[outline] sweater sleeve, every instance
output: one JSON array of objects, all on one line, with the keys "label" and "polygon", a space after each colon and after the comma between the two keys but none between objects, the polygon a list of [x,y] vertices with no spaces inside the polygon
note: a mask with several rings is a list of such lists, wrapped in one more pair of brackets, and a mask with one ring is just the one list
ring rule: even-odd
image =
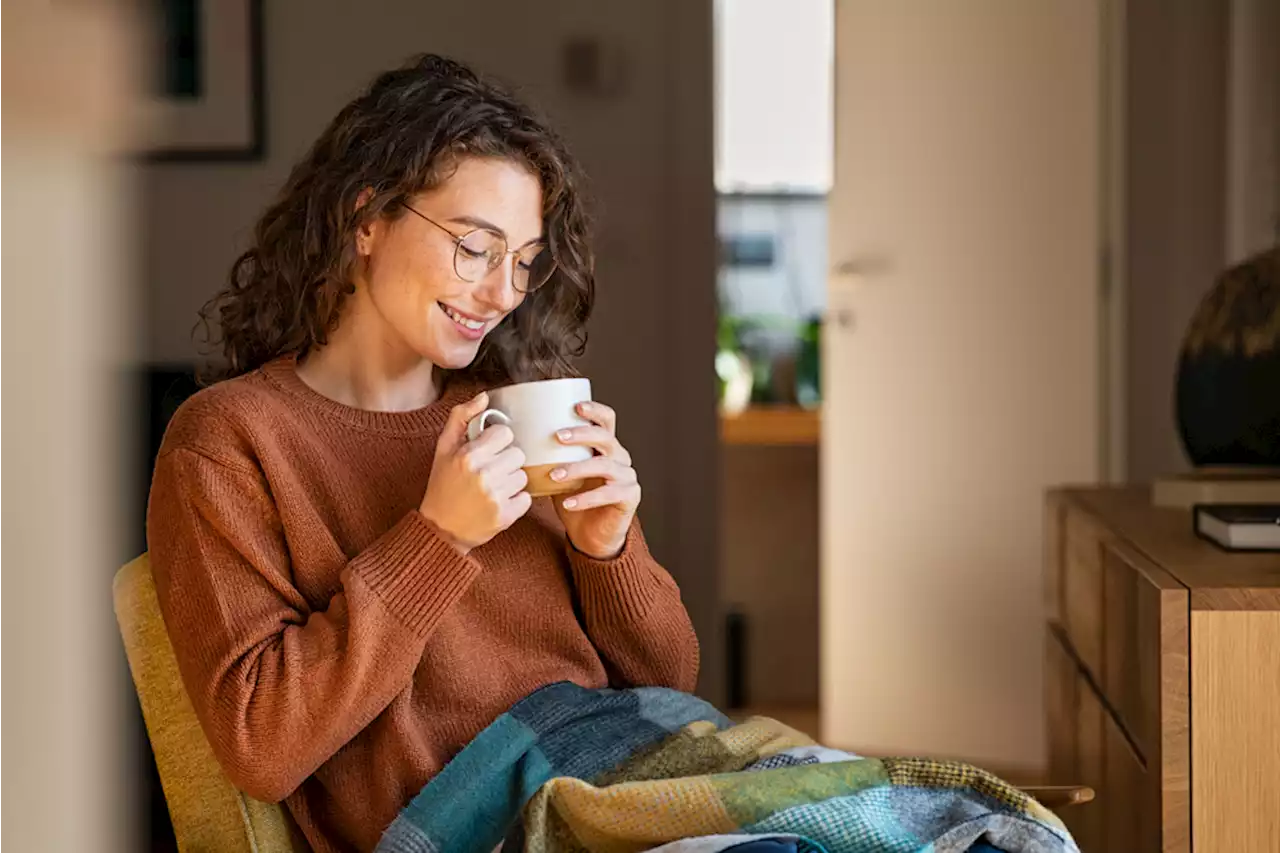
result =
[{"label": "sweater sleeve", "polygon": [[612,560],[596,560],[568,545],[569,560],[587,631],[594,645],[609,665],[611,681],[618,687],[661,686],[691,693],[695,688],[699,666],[699,645],[676,583],[651,555],[637,521],[631,527],[621,554]]},{"label": "sweater sleeve", "polygon": [[277,509],[261,472],[233,466],[188,448],[166,451],[157,462],[148,512],[149,550],[161,609],[187,691],[214,751],[230,780],[243,791],[266,802],[279,802],[372,721],[410,682],[428,637],[479,574],[479,564],[454,549],[415,509],[342,568],[338,589],[323,609],[312,609],[293,584],[290,559]]}]

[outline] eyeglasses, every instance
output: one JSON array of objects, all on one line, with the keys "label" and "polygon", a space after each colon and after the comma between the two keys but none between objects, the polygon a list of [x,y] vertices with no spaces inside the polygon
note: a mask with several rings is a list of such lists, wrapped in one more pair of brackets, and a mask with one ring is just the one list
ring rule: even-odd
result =
[{"label": "eyeglasses", "polygon": [[518,250],[509,250],[505,236],[488,229],[479,228],[460,235],[429,218],[406,203],[402,203],[403,207],[450,236],[455,243],[454,268],[457,275],[465,281],[473,283],[482,280],[505,261],[508,255],[514,255],[516,259],[512,280],[513,286],[518,292],[528,294],[543,286],[558,268],[550,250],[545,244],[535,243]]}]

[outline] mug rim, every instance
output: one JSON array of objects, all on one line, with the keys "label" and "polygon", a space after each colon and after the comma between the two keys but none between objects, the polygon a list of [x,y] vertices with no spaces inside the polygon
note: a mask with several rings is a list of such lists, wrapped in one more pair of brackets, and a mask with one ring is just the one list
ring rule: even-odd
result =
[{"label": "mug rim", "polygon": [[536,386],[575,382],[586,382],[589,386],[590,380],[586,377],[562,377],[553,379],[533,380],[525,382],[513,383],[492,388],[489,392],[491,394],[507,390],[532,386]]}]

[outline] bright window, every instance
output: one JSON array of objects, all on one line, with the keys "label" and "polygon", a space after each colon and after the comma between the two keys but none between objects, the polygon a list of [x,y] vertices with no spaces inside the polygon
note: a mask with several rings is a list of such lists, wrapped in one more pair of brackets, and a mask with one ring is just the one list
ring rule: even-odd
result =
[{"label": "bright window", "polygon": [[832,181],[833,22],[835,0],[716,0],[716,185],[719,192],[826,193]]}]

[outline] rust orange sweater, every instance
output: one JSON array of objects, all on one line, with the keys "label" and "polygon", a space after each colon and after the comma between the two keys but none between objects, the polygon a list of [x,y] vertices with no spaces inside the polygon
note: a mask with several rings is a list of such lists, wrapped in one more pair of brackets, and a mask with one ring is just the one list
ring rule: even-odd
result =
[{"label": "rust orange sweater", "polygon": [[587,687],[657,685],[692,691],[698,667],[697,643],[674,581],[650,556],[637,525],[617,560],[595,561],[571,549],[549,501],[537,500],[529,514],[487,544],[462,557],[417,511],[429,475],[435,442],[451,407],[478,389],[451,386],[434,405],[408,413],[376,413],[345,407],[314,392],[297,377],[294,360],[286,357],[250,374],[206,389],[184,404],[170,424],[154,473],[148,519],[149,549],[163,613],[187,689],[216,755],[232,782],[254,798],[285,802],[316,851],[370,850],[395,815],[459,749],[514,702],[540,686],[565,679]]}]

